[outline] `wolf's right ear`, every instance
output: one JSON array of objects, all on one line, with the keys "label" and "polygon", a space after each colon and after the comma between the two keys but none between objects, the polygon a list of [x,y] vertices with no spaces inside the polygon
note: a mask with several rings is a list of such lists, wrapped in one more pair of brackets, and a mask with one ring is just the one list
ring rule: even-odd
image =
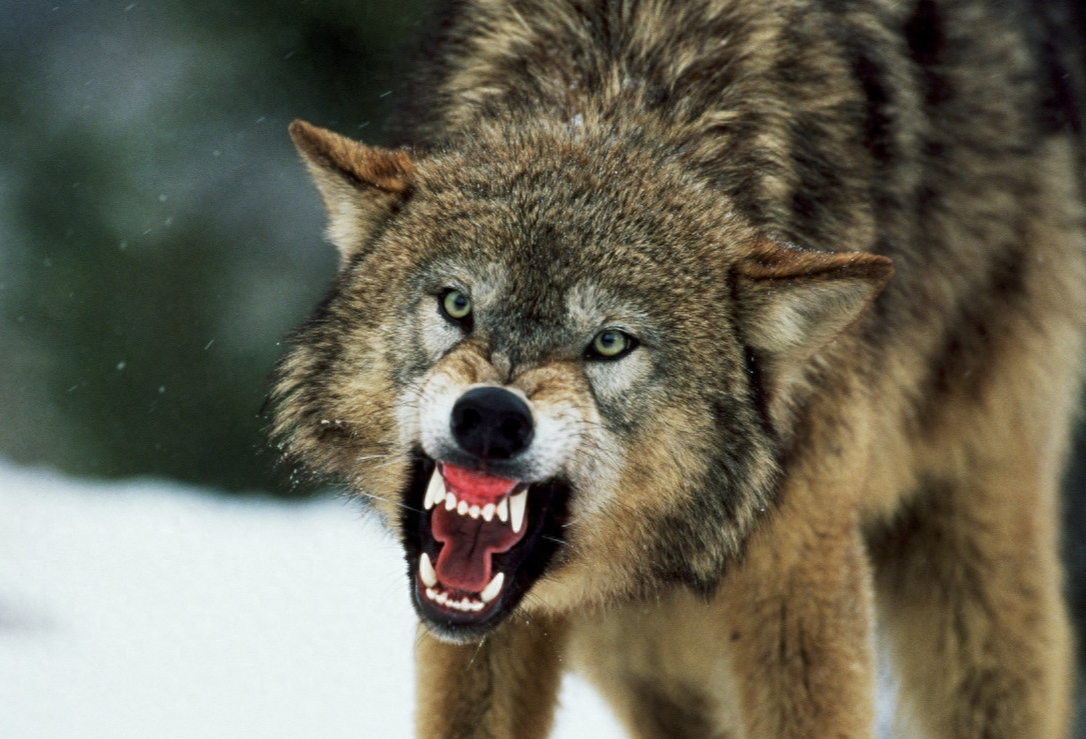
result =
[{"label": "wolf's right ear", "polygon": [[368,242],[371,234],[411,195],[414,163],[405,151],[369,147],[333,132],[316,127],[304,121],[296,120],[289,126],[289,132],[321,195],[329,218],[327,235],[340,251],[342,265],[346,265]]}]

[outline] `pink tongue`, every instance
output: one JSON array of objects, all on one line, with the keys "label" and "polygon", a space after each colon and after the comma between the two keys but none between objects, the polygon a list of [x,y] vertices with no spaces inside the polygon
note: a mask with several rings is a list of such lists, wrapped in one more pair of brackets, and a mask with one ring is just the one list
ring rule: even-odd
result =
[{"label": "pink tongue", "polygon": [[[446,589],[478,593],[485,589],[493,577],[491,555],[507,551],[520,540],[528,528],[522,524],[520,533],[514,533],[509,523],[503,523],[496,515],[490,522],[447,510],[443,505],[437,505],[431,519],[431,528],[434,539],[443,545],[434,568],[441,585]],[[447,488],[458,500],[482,507],[489,503],[496,504],[516,487],[519,482],[444,464],[441,471]]]},{"label": "pink tongue", "polygon": [[491,555],[507,551],[519,541],[527,530],[527,526],[522,526],[520,533],[513,533],[511,526],[495,517],[491,522],[460,515],[441,506],[437,506],[430,521],[434,538],[443,545],[435,566],[435,570],[441,585],[446,589],[478,593],[488,585],[493,577]]}]

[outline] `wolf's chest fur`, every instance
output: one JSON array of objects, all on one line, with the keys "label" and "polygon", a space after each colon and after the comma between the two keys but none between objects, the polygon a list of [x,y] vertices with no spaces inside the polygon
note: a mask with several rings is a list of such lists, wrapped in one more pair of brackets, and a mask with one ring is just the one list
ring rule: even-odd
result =
[{"label": "wolf's chest fur", "polygon": [[1081,8],[1056,1],[911,0],[907,2],[482,0],[449,3],[403,100],[395,149],[370,148],[299,121],[290,130],[323,196],[342,267],[328,298],[298,331],[277,373],[275,431],[288,457],[366,497],[404,543],[409,586],[421,620],[419,736],[542,736],[547,730],[560,671],[572,661],[593,678],[637,736],[871,737],[874,611],[891,640],[916,729],[931,737],[1058,737],[1068,723],[1069,649],[1056,554],[1056,495],[1081,374],[1086,302]]}]

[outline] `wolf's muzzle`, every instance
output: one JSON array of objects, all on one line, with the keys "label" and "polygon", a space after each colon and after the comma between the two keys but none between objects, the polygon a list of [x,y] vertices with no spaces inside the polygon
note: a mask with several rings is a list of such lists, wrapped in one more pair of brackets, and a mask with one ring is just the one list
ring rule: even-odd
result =
[{"label": "wolf's muzzle", "polygon": [[483,459],[508,459],[527,449],[534,435],[534,427],[531,411],[525,402],[517,395],[501,387],[488,386],[471,389],[457,400],[451,412],[451,431],[454,439],[464,451]]}]

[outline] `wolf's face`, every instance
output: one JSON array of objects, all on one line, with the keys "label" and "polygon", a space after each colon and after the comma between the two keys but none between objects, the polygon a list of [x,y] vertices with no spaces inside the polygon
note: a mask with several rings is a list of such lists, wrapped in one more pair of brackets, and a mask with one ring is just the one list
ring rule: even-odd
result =
[{"label": "wolf's face", "polygon": [[888,265],[877,257],[801,253],[773,245],[727,213],[716,197],[673,173],[605,151],[608,172],[586,166],[582,149],[573,141],[491,149],[412,160],[402,153],[373,150],[303,124],[291,129],[323,194],[343,263],[334,290],[310,322],[301,328],[278,373],[276,427],[287,454],[369,497],[403,541],[416,609],[430,630],[451,641],[478,637],[523,603],[557,609],[679,582],[708,590],[738,553],[760,513],[771,505],[790,409],[801,395],[799,378],[811,355],[852,320],[888,276]]}]

